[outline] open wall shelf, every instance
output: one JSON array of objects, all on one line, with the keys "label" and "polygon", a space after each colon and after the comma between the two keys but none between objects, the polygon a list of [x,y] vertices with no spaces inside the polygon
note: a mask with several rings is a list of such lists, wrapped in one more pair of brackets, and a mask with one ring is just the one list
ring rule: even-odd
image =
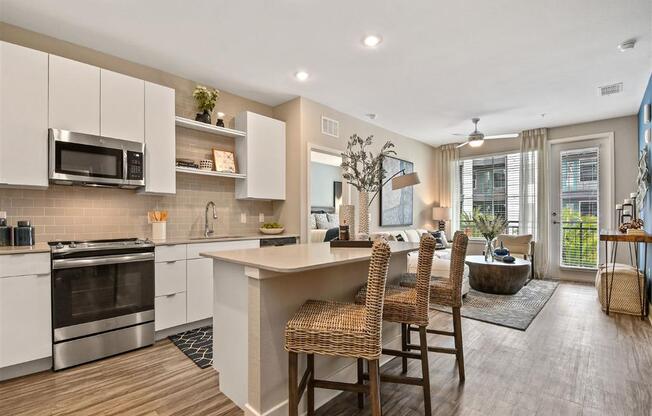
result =
[{"label": "open wall shelf", "polygon": [[209,171],[192,168],[181,167],[177,166],[176,168],[176,172],[181,173],[193,174],[209,176],[223,177],[241,179],[246,179],[246,174],[233,173],[223,172]]},{"label": "open wall shelf", "polygon": [[238,130],[221,127],[193,120],[178,116],[175,116],[175,124],[181,127],[203,132],[217,135],[235,138],[241,138],[246,137],[246,132]]}]

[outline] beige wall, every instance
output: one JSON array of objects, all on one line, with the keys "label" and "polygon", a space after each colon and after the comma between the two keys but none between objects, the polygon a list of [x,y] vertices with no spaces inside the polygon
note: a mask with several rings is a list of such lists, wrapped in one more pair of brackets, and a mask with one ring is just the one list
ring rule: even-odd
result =
[{"label": "beige wall", "polygon": [[[275,116],[288,122],[288,130],[298,128],[293,137],[288,133],[288,160],[299,161],[299,170],[288,172],[288,196],[283,211],[292,211],[293,215],[285,221],[293,221],[287,225],[292,231],[299,229],[305,240],[309,212],[308,201],[308,151],[311,146],[332,149],[338,152],[344,151],[349,137],[355,133],[363,137],[373,134],[375,139],[373,151],[377,151],[387,140],[392,141],[396,146],[397,157],[413,162],[422,183],[414,188],[414,227],[432,227],[431,210],[433,204],[438,198],[438,184],[436,176],[435,151],[431,146],[371,124],[305,98],[299,98],[280,106],[282,111],[275,111]],[[321,115],[340,121],[340,137],[336,138],[321,134]],[[379,230],[379,204],[377,200],[371,204],[371,231]],[[349,192],[349,186],[344,184],[343,194],[346,201],[350,192],[350,201],[357,205],[357,193],[353,190]],[[300,120],[287,118],[289,106],[296,112],[298,106],[300,113]],[[296,219],[297,204],[300,217]],[[296,169],[295,165],[287,168]],[[282,219],[286,215],[281,213]],[[388,230],[393,228],[383,227]],[[406,227],[395,227],[399,229]]]},{"label": "beige wall", "polygon": [[[636,115],[622,117],[579,124],[548,128],[548,140],[582,136],[599,133],[614,132],[615,150],[614,154],[615,168],[615,199],[618,201],[628,197],[630,193],[635,191],[636,185],[638,158],[638,127]],[[520,150],[520,139],[496,139],[488,140],[479,148],[466,147],[460,149],[460,158],[472,157]]]},{"label": "beige wall", "polygon": [[[146,221],[146,211],[156,209],[169,209],[168,237],[183,237],[200,234],[203,230],[204,208],[209,200],[216,202],[219,218],[214,225],[217,234],[254,233],[259,225],[258,218],[259,212],[265,214],[267,220],[275,220],[274,207],[270,201],[235,201],[234,179],[207,177],[185,174],[177,174],[177,194],[173,196],[145,196],[126,190],[52,186],[46,190],[0,189],[0,210],[8,211],[8,220],[14,225],[18,219],[31,219],[36,226],[37,240],[41,242],[58,239],[87,239],[134,236],[147,238],[152,233]],[[86,48],[0,22],[0,40],[21,45],[97,66],[170,87],[176,89],[176,114],[194,119],[195,109],[192,93],[196,82]],[[210,147],[233,149],[233,139],[213,136],[187,129],[177,128],[177,157],[210,158]],[[269,116],[273,116],[273,109],[266,105],[234,95],[223,90],[214,111],[224,111],[226,126],[233,126],[233,118],[237,113],[247,110]],[[248,218],[244,225],[240,221],[241,212]]]}]

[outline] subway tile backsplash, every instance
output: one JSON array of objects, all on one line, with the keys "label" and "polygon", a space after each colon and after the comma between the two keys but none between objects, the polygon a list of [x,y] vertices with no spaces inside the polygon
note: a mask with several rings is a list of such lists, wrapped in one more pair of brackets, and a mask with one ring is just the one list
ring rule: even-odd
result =
[{"label": "subway tile backsplash", "polygon": [[[0,189],[0,211],[7,211],[9,225],[16,225],[17,220],[30,219],[36,228],[36,241],[41,242],[66,239],[90,239],[132,237],[151,237],[151,226],[147,222],[147,210],[168,210],[169,216],[167,227],[167,238],[200,236],[203,232],[205,204],[209,201],[214,201],[217,207],[218,219],[213,221],[216,234],[230,234],[255,233],[259,227],[258,216],[262,211],[267,219],[273,220],[272,201],[241,201],[235,199],[235,179],[186,174],[177,174],[177,195],[163,196],[141,195],[137,191],[117,189],[51,185],[45,190],[13,189]],[[240,223],[240,215],[243,211],[246,215],[247,224]]]}]

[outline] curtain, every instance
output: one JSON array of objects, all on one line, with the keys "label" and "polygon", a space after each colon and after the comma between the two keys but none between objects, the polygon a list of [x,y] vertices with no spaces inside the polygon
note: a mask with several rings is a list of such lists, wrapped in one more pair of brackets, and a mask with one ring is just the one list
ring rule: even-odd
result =
[{"label": "curtain", "polygon": [[459,179],[457,173],[457,165],[459,157],[459,150],[456,143],[440,146],[441,157],[440,172],[440,188],[439,201],[440,207],[447,207],[451,208],[451,228],[446,230],[448,234],[452,234],[451,231],[459,229]]},{"label": "curtain", "polygon": [[521,234],[532,234],[535,241],[534,264],[534,273],[537,278],[544,278],[548,269],[548,213],[549,203],[547,185],[547,170],[548,166],[547,147],[547,128],[525,130],[520,133],[521,149],[520,197],[519,224]]}]

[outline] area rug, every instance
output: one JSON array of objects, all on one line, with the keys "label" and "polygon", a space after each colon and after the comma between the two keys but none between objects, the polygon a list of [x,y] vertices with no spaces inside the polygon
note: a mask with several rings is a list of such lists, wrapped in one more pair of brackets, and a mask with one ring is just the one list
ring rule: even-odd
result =
[{"label": "area rug", "polygon": [[191,330],[185,332],[170,336],[169,339],[189,358],[199,367],[203,369],[212,366],[213,360],[212,348],[213,340],[213,332],[212,325],[200,328]]},{"label": "area rug", "polygon": [[[497,295],[484,293],[471,289],[463,300],[463,304],[460,314],[464,317],[497,325],[525,331],[554,293],[558,285],[557,281],[541,280],[533,280],[514,295]],[[450,308],[434,304],[434,309],[444,312],[451,313]]]}]

